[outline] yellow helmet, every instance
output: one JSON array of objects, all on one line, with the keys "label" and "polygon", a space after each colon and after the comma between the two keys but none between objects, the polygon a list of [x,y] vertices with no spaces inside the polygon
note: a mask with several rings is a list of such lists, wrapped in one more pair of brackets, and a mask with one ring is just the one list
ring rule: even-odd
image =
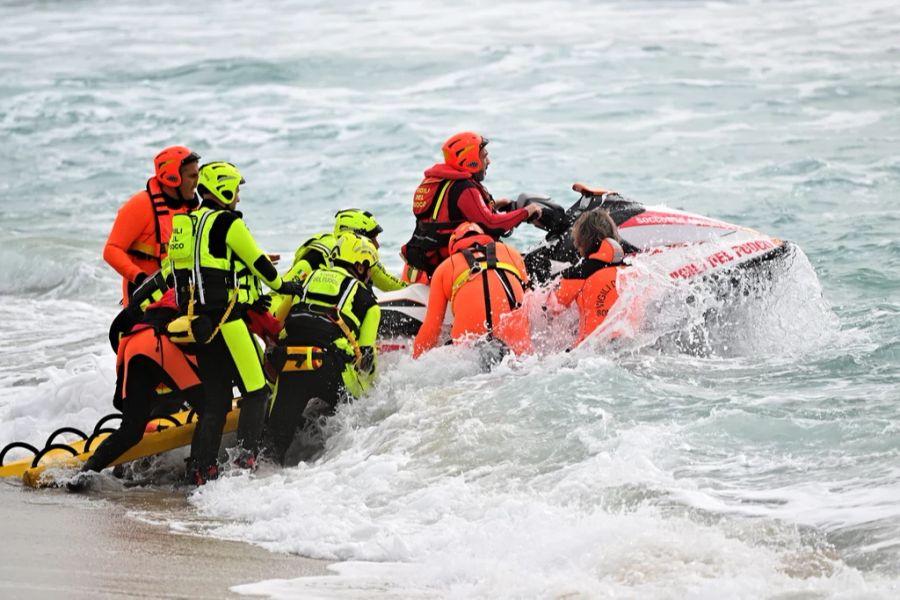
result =
[{"label": "yellow helmet", "polygon": [[344,232],[353,232],[373,240],[383,231],[382,227],[378,224],[371,212],[357,209],[345,209],[337,212],[335,216],[335,222],[334,235],[339,235]]},{"label": "yellow helmet", "polygon": [[202,165],[199,172],[199,179],[198,188],[201,194],[207,192],[213,196],[224,206],[231,206],[237,197],[238,186],[246,182],[239,171],[232,163],[218,161]]},{"label": "yellow helmet", "polygon": [[341,264],[344,266],[354,266],[358,264],[363,264],[366,268],[370,268],[376,264],[379,260],[378,251],[372,241],[365,237],[350,233],[344,233],[338,237],[332,252],[332,261],[336,264]]}]

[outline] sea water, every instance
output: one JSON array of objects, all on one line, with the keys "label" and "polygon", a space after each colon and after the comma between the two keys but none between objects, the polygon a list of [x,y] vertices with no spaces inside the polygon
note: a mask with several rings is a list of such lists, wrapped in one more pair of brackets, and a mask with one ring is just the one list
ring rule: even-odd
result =
[{"label": "sea water", "polygon": [[[487,186],[497,198],[541,191],[566,207],[578,198],[569,187],[576,181],[619,191],[635,199],[739,223],[793,242],[801,248],[774,287],[761,297],[660,303],[647,329],[624,343],[597,336],[573,352],[564,352],[572,320],[548,323],[535,311],[539,353],[482,374],[471,352],[445,346],[415,362],[402,352],[382,357],[380,381],[372,394],[337,412],[324,456],[310,464],[227,476],[190,494],[196,531],[338,562],[331,577],[255,583],[236,591],[299,598],[896,598],[900,592],[900,346],[900,8],[893,0],[801,1],[402,1],[150,3],[73,0],[64,2],[4,2],[0,14],[0,445],[17,439],[39,443],[61,424],[88,428],[110,410],[115,368],[105,335],[117,308],[120,280],[100,258],[117,207],[146,182],[154,153],[168,144],[186,144],[210,160],[234,161],[246,176],[240,209],[263,248],[289,255],[307,236],[328,229],[337,208],[371,209],[381,221],[383,262],[399,272],[398,250],[412,232],[411,197],[424,169],[439,160],[439,145],[452,132],[471,128],[491,139]],[[538,244],[542,232],[523,225],[509,241],[523,250]],[[702,353],[678,342],[687,334],[703,337]],[[726,316],[709,323],[709,306]],[[619,304],[639,302],[634,291]]]}]

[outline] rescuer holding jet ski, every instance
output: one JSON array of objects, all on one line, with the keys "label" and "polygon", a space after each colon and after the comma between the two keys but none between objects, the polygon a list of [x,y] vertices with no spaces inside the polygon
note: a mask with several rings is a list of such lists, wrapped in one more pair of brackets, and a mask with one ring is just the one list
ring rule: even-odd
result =
[{"label": "rescuer holding jet ski", "polygon": [[438,266],[432,279],[425,319],[414,341],[413,356],[417,357],[438,344],[448,301],[454,317],[451,333],[453,342],[476,338],[501,346],[501,356],[508,348],[519,354],[532,351],[528,315],[520,309],[528,277],[522,256],[510,246],[496,241],[475,223],[463,223],[456,228],[450,236],[448,247],[450,256]]},{"label": "rescuer holding jet ski", "polygon": [[[524,221],[541,217],[541,207],[537,203],[504,213],[495,211],[511,204],[508,199],[494,200],[482,183],[490,163],[486,146],[489,141],[473,131],[454,134],[442,147],[444,162],[435,165],[425,171],[425,177],[416,190],[413,199],[413,212],[416,218],[416,227],[412,237],[400,251],[408,265],[403,277],[408,280],[426,282],[438,266],[448,255],[447,245],[453,229],[465,221],[480,225],[486,234],[496,239]],[[428,277],[423,277],[419,272],[424,272]]]},{"label": "rescuer holding jet ski", "polygon": [[161,151],[154,159],[155,174],[147,181],[146,189],[134,194],[119,210],[103,251],[103,259],[123,277],[123,305],[127,306],[132,293],[147,276],[159,270],[167,254],[167,246],[171,236],[173,215],[185,212],[196,207],[195,191],[198,183],[198,163],[200,156],[183,146],[171,146]]},{"label": "rescuer holding jet ski", "polygon": [[246,269],[275,291],[284,294],[297,294],[302,287],[296,282],[283,282],[270,259],[257,245],[236,208],[244,179],[234,165],[224,162],[214,162],[201,166],[198,189],[203,199],[201,207],[191,213],[174,217],[169,253],[174,279],[176,297],[182,316],[168,325],[169,335],[183,333],[184,341],[195,343],[197,360],[205,396],[205,408],[194,434],[187,477],[198,485],[218,476],[217,457],[226,416],[231,409],[232,385],[236,384],[242,392],[241,412],[237,436],[239,446],[238,466],[254,467],[269,395],[256,345],[243,318],[244,312],[238,304],[241,290],[234,274]]}]

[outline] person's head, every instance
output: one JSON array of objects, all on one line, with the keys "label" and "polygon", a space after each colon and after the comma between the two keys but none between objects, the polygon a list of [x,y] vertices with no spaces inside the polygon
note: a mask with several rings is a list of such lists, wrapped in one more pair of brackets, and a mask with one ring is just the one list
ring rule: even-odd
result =
[{"label": "person's head", "polygon": [[232,163],[218,161],[202,165],[199,170],[199,178],[198,191],[205,202],[212,202],[222,208],[233,211],[240,200],[240,185],[246,182],[239,171]]},{"label": "person's head", "polygon": [[607,211],[602,208],[597,208],[582,213],[575,222],[572,229],[574,245],[581,256],[586,257],[600,249],[601,243],[608,238],[619,244],[621,240],[617,226]]},{"label": "person's head", "polygon": [[383,230],[370,212],[357,209],[345,209],[338,211],[335,215],[335,220],[334,235],[337,236],[345,232],[351,232],[369,239],[377,249],[379,245],[377,237]]},{"label": "person's head", "polygon": [[154,162],[155,177],[161,186],[171,195],[176,196],[183,200],[193,197],[198,184],[200,155],[183,146],[169,146],[156,155]]},{"label": "person's head", "polygon": [[486,147],[488,140],[473,132],[461,132],[452,136],[443,144],[442,148],[445,164],[455,168],[472,174],[474,179],[478,181],[483,180],[486,170],[490,163]]},{"label": "person's head", "polygon": [[465,222],[456,227],[449,237],[448,250],[451,255],[464,249],[469,248],[475,245],[485,245],[494,241],[477,223]]},{"label": "person's head", "polygon": [[334,265],[345,268],[358,279],[367,283],[371,275],[371,269],[379,260],[378,250],[369,238],[350,233],[343,233],[337,239],[331,258]]}]

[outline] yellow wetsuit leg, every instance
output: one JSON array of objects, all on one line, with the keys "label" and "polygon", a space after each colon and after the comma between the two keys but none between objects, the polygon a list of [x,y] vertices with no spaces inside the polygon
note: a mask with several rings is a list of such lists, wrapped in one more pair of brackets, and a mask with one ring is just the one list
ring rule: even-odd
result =
[{"label": "yellow wetsuit leg", "polygon": [[266,387],[266,383],[257,346],[244,321],[239,319],[225,323],[221,328],[221,333],[240,377],[243,389],[248,394]]}]

